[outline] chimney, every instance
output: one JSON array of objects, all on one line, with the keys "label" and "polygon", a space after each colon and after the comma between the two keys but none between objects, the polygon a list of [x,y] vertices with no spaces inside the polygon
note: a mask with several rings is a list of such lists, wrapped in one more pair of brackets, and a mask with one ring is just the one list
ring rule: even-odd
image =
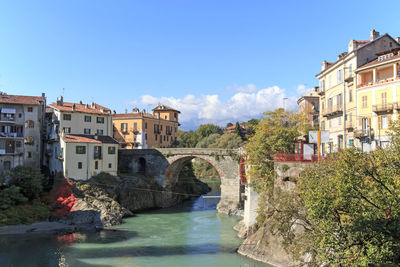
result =
[{"label": "chimney", "polygon": [[95,109],[96,108],[95,103],[96,102],[92,102],[91,105],[91,107]]},{"label": "chimney", "polygon": [[83,103],[81,99],[79,103],[80,104],[82,105]]},{"label": "chimney", "polygon": [[142,113],[144,113],[145,115],[146,111],[145,108],[144,110],[143,108]]},{"label": "chimney", "polygon": [[126,115],[128,110],[126,109],[125,109],[125,113]]},{"label": "chimney", "polygon": [[370,33],[370,41],[372,41],[379,37],[380,35],[380,33],[376,31],[374,30],[376,29],[372,29]]},{"label": "chimney", "polygon": [[135,113],[139,113],[139,109],[137,108],[133,108],[132,112]]},{"label": "chimney", "polygon": [[116,114],[116,112],[117,111],[113,110],[113,113]]},{"label": "chimney", "polygon": [[400,37],[396,37],[395,39],[398,44],[400,44]]},{"label": "chimney", "polygon": [[324,60],[321,65],[321,71],[323,71],[327,68],[328,64],[329,63],[325,60]]},{"label": "chimney", "polygon": [[46,97],[44,92],[43,94],[42,92],[42,98],[45,98]]}]

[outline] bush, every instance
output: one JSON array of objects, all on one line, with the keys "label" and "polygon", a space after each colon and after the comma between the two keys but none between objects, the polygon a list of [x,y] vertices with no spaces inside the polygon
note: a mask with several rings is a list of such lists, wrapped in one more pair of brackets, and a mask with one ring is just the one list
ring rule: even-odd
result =
[{"label": "bush", "polygon": [[21,223],[28,224],[32,223],[38,220],[43,220],[47,219],[50,214],[50,209],[47,205],[40,203],[35,203],[31,204],[27,204],[10,207],[9,209],[0,212],[0,226],[8,225],[21,224]]},{"label": "bush", "polygon": [[7,188],[0,190],[0,210],[4,210],[9,208],[17,204],[26,202],[28,199],[20,192],[20,188],[14,185],[13,185],[8,188]]},{"label": "bush", "polygon": [[29,167],[21,166],[17,166],[11,170],[10,175],[11,180],[10,185],[15,185],[21,188],[22,194],[30,200],[37,199],[40,195],[43,190],[44,176],[40,173],[39,169]]}]

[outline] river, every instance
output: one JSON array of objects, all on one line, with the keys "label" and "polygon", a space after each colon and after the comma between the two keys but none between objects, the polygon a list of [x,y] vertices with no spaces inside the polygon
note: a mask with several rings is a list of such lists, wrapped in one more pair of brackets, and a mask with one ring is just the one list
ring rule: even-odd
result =
[{"label": "river", "polygon": [[175,207],[161,210],[156,210],[140,213],[134,217],[128,218],[120,225],[94,233],[78,233],[61,236],[47,235],[39,235],[4,237],[0,237],[0,266],[63,266],[107,266],[117,267],[121,266],[149,267],[190,266],[208,267],[215,266],[236,266],[257,267],[266,265],[238,255],[235,251],[241,242],[232,228],[241,218],[219,214],[215,210],[217,199],[205,199],[201,197],[194,200],[185,202]]}]

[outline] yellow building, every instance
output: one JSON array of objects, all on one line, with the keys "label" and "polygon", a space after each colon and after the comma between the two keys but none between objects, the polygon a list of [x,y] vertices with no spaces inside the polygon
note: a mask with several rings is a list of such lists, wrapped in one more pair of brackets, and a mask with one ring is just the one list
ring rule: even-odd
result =
[{"label": "yellow building", "polygon": [[389,144],[390,140],[388,133],[388,129],[390,125],[390,121],[398,119],[398,111],[400,108],[400,50],[398,47],[381,53],[377,53],[377,59],[360,67],[356,70],[357,78],[357,113],[358,119],[356,132],[360,148],[364,151],[374,150],[377,146],[384,147]]},{"label": "yellow building", "polygon": [[80,180],[88,179],[101,172],[105,172],[113,175],[117,175],[118,161],[118,147],[119,143],[113,138],[111,111],[108,109],[95,103],[89,104],[64,102],[62,97],[55,102],[49,105],[46,116],[49,121],[47,152],[47,163],[51,173],[62,172],[65,177]]},{"label": "yellow building", "polygon": [[320,109],[320,126],[321,130],[326,130],[330,132],[329,144],[323,144],[322,152],[327,153],[333,152],[340,149],[356,145],[358,133],[355,130],[357,126],[358,118],[358,107],[357,103],[359,100],[355,89],[354,72],[357,68],[377,58],[376,54],[394,48],[400,47],[398,42],[387,34],[380,36],[379,32],[372,30],[370,36],[370,41],[365,41],[351,40],[348,45],[348,51],[340,54],[335,62],[330,63],[323,60],[320,73],[315,76],[319,79]]},{"label": "yellow building", "polygon": [[143,149],[155,147],[171,147],[176,144],[179,124],[178,115],[180,111],[164,105],[160,105],[153,109],[153,114],[146,113],[145,110],[141,111],[134,109],[132,113],[114,114],[113,116],[114,134],[114,138],[120,142],[121,148],[134,149]]}]

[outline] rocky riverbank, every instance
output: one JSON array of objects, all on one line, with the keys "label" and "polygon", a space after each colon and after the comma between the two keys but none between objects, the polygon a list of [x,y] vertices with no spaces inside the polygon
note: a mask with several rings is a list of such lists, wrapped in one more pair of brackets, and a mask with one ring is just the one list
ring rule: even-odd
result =
[{"label": "rocky riverbank", "polygon": [[131,216],[136,212],[150,209],[165,208],[175,205],[193,196],[207,193],[211,190],[207,185],[194,178],[185,178],[191,180],[176,185],[176,187],[170,189],[166,189],[160,186],[152,179],[148,177],[139,175],[127,175],[118,177],[105,174],[101,174],[87,181],[82,181],[62,180],[58,181],[49,196],[49,203],[55,203],[56,209],[53,213],[56,216],[51,216],[48,221],[37,222],[30,225],[17,225],[0,227],[0,235],[5,234],[51,233],[67,233],[79,231],[94,230],[101,229],[109,226],[121,224],[123,218]]}]

